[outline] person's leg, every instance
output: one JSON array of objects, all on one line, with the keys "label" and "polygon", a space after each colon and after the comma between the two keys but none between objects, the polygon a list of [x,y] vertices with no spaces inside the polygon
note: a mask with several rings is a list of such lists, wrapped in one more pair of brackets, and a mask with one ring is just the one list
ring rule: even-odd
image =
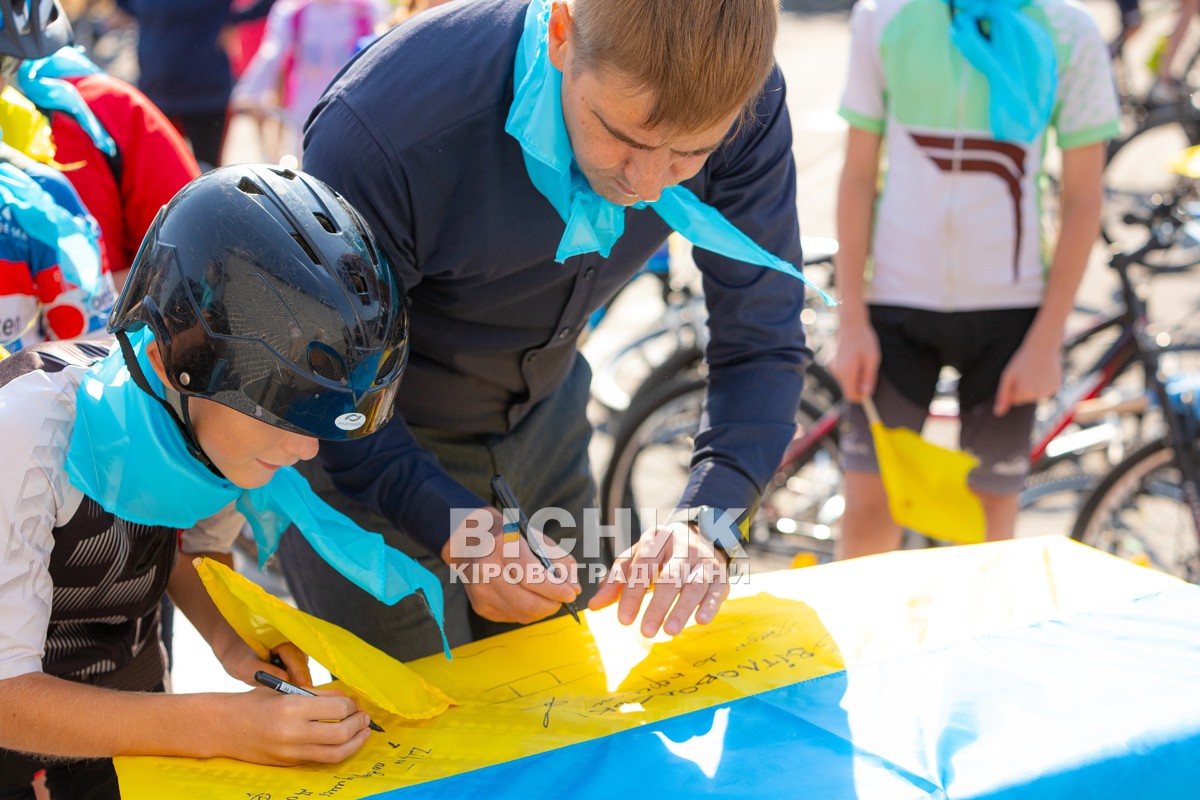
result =
[{"label": "person's leg", "polygon": [[956,367],[961,373],[959,388],[961,429],[959,446],[977,457],[981,462],[969,475],[969,484],[979,498],[985,514],[988,541],[1013,538],[1019,506],[1019,495],[1029,468],[1030,435],[1035,417],[1036,403],[1012,407],[1003,417],[996,417],[992,410],[1001,375],[1023,340],[1037,309],[1003,309],[972,312],[963,315],[964,327],[957,338],[967,344]]},{"label": "person's leg", "polygon": [[878,472],[846,471],[843,477],[846,508],[842,520],[842,531],[835,556],[839,560],[896,550],[900,548],[902,532],[901,527],[892,519],[881,477]]},{"label": "person's leg", "polygon": [[[871,323],[880,344],[881,358],[873,401],[884,425],[891,428],[902,427],[919,432],[923,425],[942,362],[939,353],[921,338],[922,330],[931,325],[930,312],[890,306],[872,306],[870,310]],[[840,441],[844,479],[845,507],[837,553],[839,559],[890,551],[900,548],[902,531],[892,518],[880,474],[868,420],[861,406],[852,405],[847,413]]]},{"label": "person's leg", "polygon": [[[836,556],[839,560],[900,549],[903,530],[892,518],[880,472],[868,420],[862,407],[855,405],[847,413],[841,438],[845,508]],[[891,428],[905,428],[919,432],[925,419],[927,407],[912,402],[897,390],[887,378],[880,375],[873,400],[885,426]]]}]

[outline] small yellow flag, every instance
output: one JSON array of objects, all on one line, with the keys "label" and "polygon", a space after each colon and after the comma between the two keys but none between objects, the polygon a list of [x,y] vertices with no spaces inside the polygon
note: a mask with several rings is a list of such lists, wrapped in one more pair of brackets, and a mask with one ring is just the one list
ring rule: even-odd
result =
[{"label": "small yellow flag", "polygon": [[1195,179],[1200,178],[1200,145],[1196,145],[1177,152],[1168,160],[1167,167],[1170,171],[1185,177]]},{"label": "small yellow flag", "polygon": [[980,543],[986,539],[986,522],[981,502],[967,484],[967,475],[979,462],[975,457],[963,452],[946,449],[928,442],[911,430],[886,428],[882,423],[870,398],[864,398],[864,407],[869,419],[882,479],[893,519],[900,525],[934,538],[960,543]]},{"label": "small yellow flag", "polygon": [[214,603],[239,636],[265,660],[272,648],[288,640],[327,668],[350,690],[382,709],[405,719],[420,720],[436,717],[456,702],[408,667],[341,628],[295,609],[222,564],[210,559],[196,558],[193,563]]}]

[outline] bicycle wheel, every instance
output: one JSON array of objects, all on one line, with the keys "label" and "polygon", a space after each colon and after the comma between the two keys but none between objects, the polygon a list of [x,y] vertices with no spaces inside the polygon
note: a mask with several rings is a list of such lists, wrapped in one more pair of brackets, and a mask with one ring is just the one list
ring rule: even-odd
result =
[{"label": "bicycle wheel", "polygon": [[1117,556],[1155,568],[1192,582],[1200,580],[1200,544],[1182,486],[1182,476],[1170,440],[1165,439],[1149,443],[1136,450],[1099,483],[1082,508],[1072,531],[1072,538]]},{"label": "bicycle wheel", "polygon": [[[618,551],[628,547],[655,519],[662,521],[672,512],[688,479],[695,434],[699,427],[706,390],[705,378],[694,374],[679,376],[638,397],[631,405],[615,442],[612,457],[601,482],[601,503],[604,523],[618,527]],[[764,494],[751,539],[761,545],[778,535],[792,543],[794,553],[806,549],[825,561],[832,557],[834,532],[841,516],[840,492],[841,480],[835,429],[807,460],[774,477]],[[796,415],[797,425],[804,428],[814,423],[822,411],[803,399]]]},{"label": "bicycle wheel", "polygon": [[[1108,161],[1104,174],[1105,200],[1101,217],[1102,235],[1107,242],[1116,244],[1122,251],[1130,251],[1144,244],[1147,235],[1146,224],[1126,220],[1127,216],[1135,220],[1148,219],[1158,198],[1165,193],[1194,192],[1195,182],[1167,170],[1166,161],[1187,147],[1200,143],[1200,112],[1188,103],[1158,109],[1148,115],[1143,125],[1128,136],[1114,141],[1109,146]],[[1175,245],[1168,249],[1151,252],[1144,260],[1148,266],[1164,269],[1185,269],[1200,262],[1200,221],[1194,220],[1186,224]]]}]

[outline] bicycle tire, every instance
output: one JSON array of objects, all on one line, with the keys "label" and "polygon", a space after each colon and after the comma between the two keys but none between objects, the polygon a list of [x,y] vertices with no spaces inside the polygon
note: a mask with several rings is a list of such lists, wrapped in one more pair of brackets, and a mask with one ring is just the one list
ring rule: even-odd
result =
[{"label": "bicycle tire", "polygon": [[1173,447],[1169,439],[1160,439],[1141,446],[1120,463],[1100,482],[1084,504],[1070,534],[1076,540],[1122,558],[1153,567],[1191,582],[1200,581],[1200,546],[1182,486],[1182,478]]},{"label": "bicycle tire", "polygon": [[[1189,102],[1156,109],[1147,115],[1142,125],[1126,136],[1109,143],[1104,178],[1105,199],[1101,216],[1101,234],[1104,240],[1124,251],[1131,251],[1146,242],[1145,224],[1125,222],[1126,215],[1142,218],[1152,206],[1156,196],[1186,189],[1188,180],[1167,170],[1164,161],[1187,147],[1200,144],[1200,113]],[[1200,222],[1193,221],[1181,232],[1180,241],[1170,248],[1151,252],[1142,260],[1147,266],[1166,271],[1185,270],[1200,262]]]},{"label": "bicycle tire", "polygon": [[[660,520],[669,515],[683,490],[689,472],[695,432],[699,426],[707,385],[703,375],[693,373],[676,376],[637,396],[624,417],[601,482],[601,513],[604,524],[617,526],[618,551],[628,547],[646,526],[641,510],[652,509]],[[757,524],[770,517],[773,499],[778,493],[789,490],[789,479],[804,480],[799,474],[820,459],[817,465],[829,490],[840,494],[841,478],[837,458],[837,433],[835,428],[822,442],[814,456],[799,465],[789,474],[774,476],[764,493]],[[807,549],[818,554],[819,560],[829,560],[833,553],[833,527],[829,526],[827,536],[791,537],[790,541],[802,543],[796,551]],[[812,424],[823,411],[802,399],[796,415],[799,426]],[[812,533],[824,532],[814,527]]]}]

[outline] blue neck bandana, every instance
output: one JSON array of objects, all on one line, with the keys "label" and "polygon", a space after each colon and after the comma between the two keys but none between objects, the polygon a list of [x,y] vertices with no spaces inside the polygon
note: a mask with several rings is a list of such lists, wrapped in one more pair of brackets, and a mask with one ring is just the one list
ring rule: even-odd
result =
[{"label": "blue neck bandana", "polygon": [[101,277],[101,266],[98,240],[99,233],[92,220],[74,216],[19,168],[9,163],[0,163],[0,206],[11,214],[16,224],[32,239],[57,252],[57,261],[64,279],[92,295],[98,291]]},{"label": "blue neck bandana", "polygon": [[[1047,32],[1019,10],[1031,0],[945,0],[952,8],[951,39],[969,64],[985,76],[989,89],[989,121],[993,134],[998,140],[1031,143],[1047,128],[1052,114],[1057,88],[1057,59],[1052,39]],[[980,30],[981,23],[986,26],[987,37]]]},{"label": "blue neck bandana", "polygon": [[[562,73],[549,61],[547,40],[550,0],[533,0],[528,8],[514,66],[514,98],[504,129],[520,143],[528,175],[536,188],[546,197],[567,225],[555,255],[560,263],[571,257],[596,251],[606,258],[624,231],[626,207],[609,202],[596,193],[576,165],[562,111]],[[835,304],[831,297],[807,281],[795,266],[765,250],[723,217],[719,211],[701,201],[682,185],[665,188],[658,201],[634,203],[633,208],[651,208],[672,228],[698,247],[738,261],[771,268],[797,278],[821,294],[828,305]]]},{"label": "blue neck bandana", "polygon": [[101,69],[84,56],[82,49],[74,47],[63,47],[52,55],[39,59],[24,61],[20,66],[17,77],[17,85],[22,94],[41,109],[63,112],[74,118],[91,138],[96,147],[111,157],[118,153],[115,142],[72,84],[61,79],[103,73]]},{"label": "blue neck bandana", "polygon": [[[117,517],[142,524],[184,529],[234,503],[251,524],[262,564],[276,551],[283,531],[293,523],[321,557],[359,587],[389,605],[419,589],[442,632],[445,654],[451,656],[443,625],[443,597],[439,579],[408,556],[386,545],[379,534],[369,533],[319,499],[302,476],[292,467],[281,468],[267,485],[248,491],[216,475],[191,454],[177,425],[160,403],[141,390],[131,377],[119,347],[88,370],[77,394],[76,420],[65,465],[72,484]],[[153,337],[147,328],[129,336],[147,382],[160,397],[164,389],[145,354],[145,346]]]}]

